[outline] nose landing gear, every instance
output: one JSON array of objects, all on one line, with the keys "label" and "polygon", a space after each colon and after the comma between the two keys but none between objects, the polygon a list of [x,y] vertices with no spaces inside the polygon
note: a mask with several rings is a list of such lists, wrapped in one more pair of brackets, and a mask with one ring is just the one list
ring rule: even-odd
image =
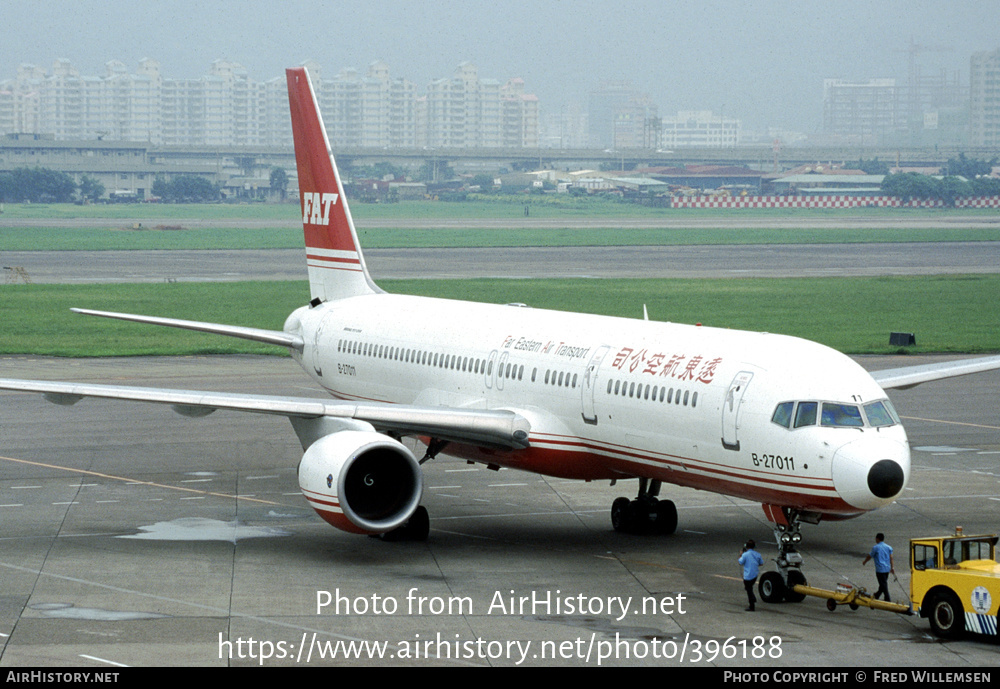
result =
[{"label": "nose landing gear", "polygon": [[797,586],[807,586],[807,581],[801,570],[803,559],[796,549],[802,538],[800,530],[801,522],[819,523],[819,516],[785,507],[781,508],[779,514],[773,506],[765,505],[764,509],[770,519],[775,523],[774,532],[779,553],[775,561],[777,570],[764,573],[760,578],[758,589],[762,600],[767,603],[792,602],[801,602],[807,596],[794,588]]}]

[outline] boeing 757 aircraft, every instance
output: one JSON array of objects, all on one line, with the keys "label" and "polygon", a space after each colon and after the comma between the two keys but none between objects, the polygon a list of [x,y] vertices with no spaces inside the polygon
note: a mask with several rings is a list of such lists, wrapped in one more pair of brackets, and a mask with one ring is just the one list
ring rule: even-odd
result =
[{"label": "boeing 757 aircraft", "polygon": [[[533,309],[520,305],[491,305],[384,293],[369,276],[308,74],[301,68],[287,70],[311,301],[291,313],[281,331],[78,309],[80,313],[210,332],[284,346],[333,400],[1,379],[1,389],[41,392],[51,401],[69,405],[87,396],[167,403],[183,414],[200,417],[219,408],[288,416],[304,449],[297,473],[303,496],[325,521],[348,532],[426,539],[430,523],[422,499],[422,463],[442,452],[478,463],[582,480],[638,480],[637,496],[614,500],[610,517],[615,530],[672,533],[678,524],[675,503],[659,497],[664,482],[761,502],[777,533],[779,570],[765,582],[773,597],[792,596],[786,585],[804,582],[796,549],[801,523],[853,517],[892,503],[903,490],[911,471],[907,436],[884,390],[1000,367],[1000,356],[869,374],[846,356],[816,343],[780,335]],[[428,449],[420,459],[399,441],[406,435],[420,438]]]}]

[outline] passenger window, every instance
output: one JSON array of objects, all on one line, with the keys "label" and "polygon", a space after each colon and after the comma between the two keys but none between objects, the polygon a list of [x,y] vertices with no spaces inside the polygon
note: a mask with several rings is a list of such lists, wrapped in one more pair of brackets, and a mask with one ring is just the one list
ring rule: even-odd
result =
[{"label": "passenger window", "polygon": [[799,402],[796,412],[794,427],[798,428],[806,426],[815,425],[818,403],[814,402]]},{"label": "passenger window", "polygon": [[791,422],[793,407],[794,409],[794,402],[784,402],[779,404],[778,404],[772,416],[771,421],[776,424],[785,428],[789,427]]}]

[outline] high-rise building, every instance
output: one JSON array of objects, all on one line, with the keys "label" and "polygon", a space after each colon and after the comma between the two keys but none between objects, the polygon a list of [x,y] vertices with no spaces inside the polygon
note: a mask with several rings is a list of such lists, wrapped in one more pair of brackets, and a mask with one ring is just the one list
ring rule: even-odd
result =
[{"label": "high-rise building", "polygon": [[656,106],[648,95],[635,90],[629,81],[603,81],[596,90],[590,92],[588,102],[589,145],[594,148],[609,149],[658,148],[659,124]]},{"label": "high-rise building", "polygon": [[[252,81],[240,64],[220,60],[212,63],[209,74],[195,79],[168,79],[161,77],[158,62],[146,59],[132,75],[120,61],[108,62],[104,77],[84,77],[66,60],[57,60],[50,72],[22,65],[15,80],[0,83],[0,133],[48,134],[56,139],[144,141],[160,145],[213,146],[291,146],[286,80],[280,77],[263,82]],[[432,146],[465,148],[534,147],[538,145],[538,97],[525,93],[523,80],[513,79],[504,84],[494,79],[479,79],[475,65],[461,63],[452,78],[437,80],[428,86],[426,96],[418,96],[415,86],[405,79],[391,77],[387,63],[374,61],[363,76],[353,69],[344,69],[332,79],[323,79],[319,64],[307,62],[332,145],[375,148]]]},{"label": "high-rise building", "polygon": [[495,148],[501,146],[501,111],[499,82],[491,79],[479,80],[477,67],[464,61],[458,67],[452,77],[435,80],[428,85],[425,104],[426,132],[426,146],[434,148]]},{"label": "high-rise building", "polygon": [[969,108],[970,144],[974,146],[1000,146],[1000,49],[992,51],[973,53],[970,63],[970,93]]},{"label": "high-rise building", "polygon": [[900,115],[896,79],[871,79],[867,81],[851,81],[839,79],[824,79],[823,130],[826,135],[840,139],[846,143],[874,145],[888,142],[895,136],[903,121]]},{"label": "high-rise building", "polygon": [[523,79],[516,78],[508,81],[501,89],[502,124],[501,145],[507,148],[535,148],[539,146],[539,123],[538,100],[537,96],[525,93],[525,84]]}]

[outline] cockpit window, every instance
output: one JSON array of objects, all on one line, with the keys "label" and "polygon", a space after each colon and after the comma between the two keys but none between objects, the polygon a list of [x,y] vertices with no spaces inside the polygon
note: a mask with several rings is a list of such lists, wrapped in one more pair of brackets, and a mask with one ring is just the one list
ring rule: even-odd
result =
[{"label": "cockpit window", "polygon": [[814,425],[816,422],[818,403],[814,402],[800,402],[796,410],[794,427],[798,428],[806,426]]},{"label": "cockpit window", "polygon": [[888,400],[884,400],[865,405],[864,408],[869,424],[876,427],[893,425],[900,422],[894,410]]},{"label": "cockpit window", "polygon": [[821,425],[825,426],[842,427],[864,427],[864,422],[860,410],[857,406],[852,405],[824,402],[822,408]]},{"label": "cockpit window", "polygon": [[777,405],[771,420],[774,423],[788,429],[792,416],[792,411],[794,407],[794,402],[784,402]]},{"label": "cockpit window", "polygon": [[886,427],[901,423],[888,398],[863,405],[829,402],[801,401],[789,401],[778,403],[771,417],[771,422],[785,428],[799,428],[813,426],[819,423],[822,427],[842,428]]}]

